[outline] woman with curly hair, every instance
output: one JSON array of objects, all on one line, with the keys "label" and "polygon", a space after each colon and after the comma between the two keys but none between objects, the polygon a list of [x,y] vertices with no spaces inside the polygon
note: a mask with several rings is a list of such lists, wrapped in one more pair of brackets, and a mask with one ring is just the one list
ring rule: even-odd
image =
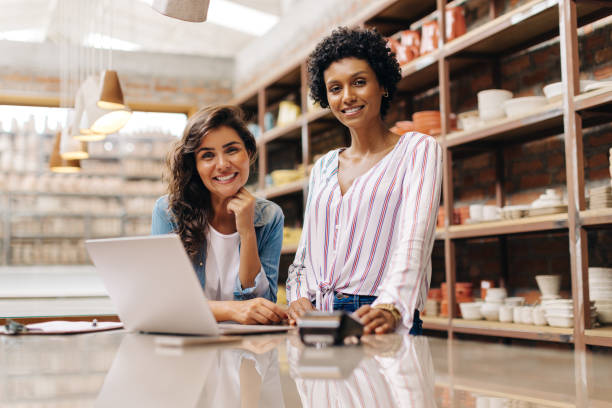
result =
[{"label": "woman with curly hair", "polygon": [[241,109],[231,106],[213,106],[201,110],[190,118],[182,136],[168,157],[169,181],[168,194],[157,200],[152,217],[152,234],[178,233],[194,267],[195,271],[217,321],[234,321],[245,324],[266,324],[280,321],[286,318],[285,310],[274,303],[276,299],[279,261],[282,242],[284,217],[280,208],[270,201],[255,198],[244,188],[249,176],[249,169],[256,156],[256,141],[243,122]]},{"label": "woman with curly hair", "polygon": [[351,142],[349,147],[332,150],[316,162],[311,173],[302,237],[293,263],[290,267],[287,284],[288,314],[292,324],[304,313],[313,309],[354,311],[364,325],[364,333],[383,333],[402,328],[416,334],[421,332],[419,312],[423,308],[431,277],[431,260],[442,175],[442,149],[432,137],[414,132],[398,135],[391,132],[383,121],[401,77],[399,65],[383,39],[375,30],[338,28],[318,44],[308,61],[310,96],[324,108],[329,107],[334,116],[350,130]]}]

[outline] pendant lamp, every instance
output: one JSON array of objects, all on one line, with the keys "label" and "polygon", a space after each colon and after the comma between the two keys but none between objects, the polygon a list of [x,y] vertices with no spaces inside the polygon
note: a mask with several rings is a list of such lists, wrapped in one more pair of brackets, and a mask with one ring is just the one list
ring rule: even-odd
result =
[{"label": "pendant lamp", "polygon": [[54,140],[53,148],[50,156],[49,163],[50,170],[54,172],[61,173],[78,173],[81,169],[80,160],[64,160],[60,155],[60,146],[61,132],[57,132],[56,136]]},{"label": "pendant lamp", "polygon": [[85,124],[86,120],[84,112],[85,99],[84,92],[84,88],[81,84],[75,96],[75,106],[74,110],[75,114],[74,121],[72,124],[72,129],[79,129],[73,136],[76,139],[83,142],[89,142],[100,141],[106,138],[106,134],[93,132]]},{"label": "pendant lamp", "polygon": [[209,4],[209,0],[154,0],[152,6],[153,9],[166,16],[190,22],[202,22],[206,21]]},{"label": "pendant lamp", "polygon": [[125,108],[123,93],[121,87],[117,73],[115,70],[106,70],[102,72],[100,82],[100,94],[99,99],[97,102],[97,106],[104,109],[113,110]]},{"label": "pendant lamp", "polygon": [[[72,128],[66,127],[62,129],[59,146],[59,152],[63,160],[87,159],[89,156],[87,149],[87,144],[74,138],[74,133]],[[75,112],[69,112],[69,118],[68,123],[74,123]]]},{"label": "pendant lamp", "polygon": [[83,83],[80,88],[82,112],[77,125],[82,135],[91,134],[107,134],[116,132],[124,126],[130,118],[132,113],[130,109],[125,105],[120,109],[111,110],[100,108],[98,104],[99,89],[97,77],[91,75]]}]

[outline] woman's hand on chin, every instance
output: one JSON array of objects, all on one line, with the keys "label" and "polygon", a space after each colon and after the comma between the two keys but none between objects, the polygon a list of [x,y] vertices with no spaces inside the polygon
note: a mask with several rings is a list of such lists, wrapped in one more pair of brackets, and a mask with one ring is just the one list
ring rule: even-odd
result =
[{"label": "woman's hand on chin", "polygon": [[254,211],[256,200],[254,196],[243,187],[229,200],[227,207],[227,211],[235,215],[237,232],[242,236],[249,233],[254,233]]},{"label": "woman's hand on chin", "polygon": [[233,320],[241,324],[275,324],[287,319],[287,313],[284,308],[264,298],[256,298],[244,301],[235,301],[233,305],[234,308],[232,320]]},{"label": "woman's hand on chin", "polygon": [[358,309],[355,313],[360,319],[364,327],[363,334],[381,334],[393,332],[395,330],[397,323],[395,318],[392,313],[386,310],[374,308],[368,305],[364,305]]},{"label": "woman's hand on chin", "polygon": [[315,309],[309,299],[302,297],[290,303],[288,311],[289,321],[290,325],[296,325],[297,319],[306,313]]}]

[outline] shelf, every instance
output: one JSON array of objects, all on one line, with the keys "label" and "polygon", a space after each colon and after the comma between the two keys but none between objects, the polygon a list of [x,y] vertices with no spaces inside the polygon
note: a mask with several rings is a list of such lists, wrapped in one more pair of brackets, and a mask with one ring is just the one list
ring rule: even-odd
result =
[{"label": "shelf", "polygon": [[447,135],[445,143],[449,148],[455,148],[459,146],[464,147],[469,144],[474,147],[489,147],[494,144],[502,142],[505,143],[509,141],[520,142],[543,138],[557,134],[563,133],[563,110],[560,103],[552,105],[547,105],[531,114],[525,116],[513,118],[506,118],[492,121],[481,127],[468,131],[453,132]]},{"label": "shelf", "polygon": [[86,239],[85,234],[79,235],[66,235],[62,234],[50,235],[35,234],[37,235],[19,234],[13,234],[10,239],[23,239],[32,240],[36,239],[49,240],[54,239],[52,240],[68,239],[72,240],[81,239]]},{"label": "shelf", "polygon": [[306,188],[308,181],[305,177],[304,179],[282,185],[280,186],[268,188],[262,191],[256,191],[255,195],[268,199],[298,192],[302,191]]},{"label": "shelf", "polygon": [[296,252],[298,247],[298,244],[294,244],[292,245],[283,245],[283,246],[281,250],[281,254],[292,254]]},{"label": "shelf", "polygon": [[493,221],[467,225],[455,225],[450,227],[448,231],[449,238],[454,239],[471,238],[500,235],[517,234],[541,231],[559,230],[568,228],[568,217],[567,213],[558,213],[549,215],[533,217],[528,217],[512,220]]},{"label": "shelf", "polygon": [[398,91],[403,92],[420,90],[429,87],[438,81],[438,67],[437,63],[441,54],[439,50],[417,58],[401,67],[402,80],[398,83]]},{"label": "shelf", "polygon": [[447,331],[448,329],[449,321],[448,317],[426,316],[420,316],[423,321],[423,329],[434,330]]},{"label": "shelf", "polygon": [[311,123],[323,118],[330,117],[331,119],[331,111],[328,109],[321,109],[313,112],[309,112],[300,116],[292,123],[281,127],[277,127],[265,132],[262,136],[257,139],[258,146],[269,143],[274,140],[281,138],[299,138],[301,135],[301,127],[305,124]]},{"label": "shelf", "polygon": [[403,0],[401,1],[396,1],[390,6],[386,8],[369,19],[365,23],[366,26],[375,26],[380,33],[384,36],[389,36],[401,30],[407,29],[410,22],[417,20],[435,11],[436,7],[436,1],[432,0]]},{"label": "shelf", "polygon": [[[474,29],[446,44],[443,49],[445,57],[458,56],[490,56],[511,53],[558,36],[559,9],[558,0],[533,0]],[[577,12],[579,25],[592,21],[602,16],[601,7],[594,3],[590,4],[577,2]]]},{"label": "shelf", "polygon": [[[562,408],[576,408],[576,404],[568,401],[573,399],[573,396],[567,395],[561,395],[557,393],[547,392],[531,389],[522,389],[518,390],[514,385],[504,385],[496,383],[484,383],[481,381],[469,379],[459,379],[453,378],[452,389],[471,393],[476,395],[508,399],[514,402],[522,401],[535,406]],[[450,388],[450,383],[445,385]]]},{"label": "shelf", "polygon": [[39,211],[35,212],[12,212],[10,217],[68,217],[91,218],[120,218],[123,216],[120,214],[107,214],[81,213],[77,212],[73,213],[65,212],[46,212]]},{"label": "shelf", "polygon": [[593,329],[585,330],[585,340],[587,344],[608,347],[612,347],[612,326],[605,326]]},{"label": "shelf", "polygon": [[510,323],[505,323],[481,320],[474,321],[461,319],[452,319],[452,329],[454,332],[492,336],[506,337],[569,343],[573,342],[573,328],[562,328],[547,326],[540,326]]},{"label": "shelf", "polygon": [[435,240],[443,240],[446,236],[445,229],[443,228],[436,228],[435,233]]},{"label": "shelf", "polygon": [[60,192],[53,192],[31,191],[5,191],[2,192],[8,195],[31,196],[52,196],[75,197],[80,197],[103,198],[119,198],[126,195],[122,194],[100,193],[96,194],[96,193]]},{"label": "shelf", "polygon": [[136,174],[124,174],[124,178],[128,180],[153,180],[157,181],[162,179],[161,173],[160,175],[146,174],[140,174],[142,175]]},{"label": "shelf", "polygon": [[580,212],[580,216],[582,225],[587,226],[608,226],[612,225],[612,208],[608,208],[604,209],[593,209],[582,211]]},{"label": "shelf", "polygon": [[592,109],[597,108],[612,108],[612,88],[609,87],[596,90],[578,95],[574,98],[575,106],[576,110],[580,111]]}]

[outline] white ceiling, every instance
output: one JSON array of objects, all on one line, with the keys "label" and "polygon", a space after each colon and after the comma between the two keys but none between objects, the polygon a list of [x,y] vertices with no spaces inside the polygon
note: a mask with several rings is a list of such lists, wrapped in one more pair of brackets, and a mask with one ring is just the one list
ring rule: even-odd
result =
[{"label": "white ceiling", "polygon": [[[103,19],[93,13],[89,16],[85,15],[83,21],[96,21],[90,31],[101,32],[107,36],[112,32],[112,37],[137,47],[139,51],[160,53],[183,54],[217,57],[233,57],[251,41],[257,37],[246,33],[209,22],[199,23],[189,23],[166,17],[156,12],[142,0],[75,0],[82,13],[92,9],[89,5],[97,3],[105,16],[112,16],[112,31],[109,24],[102,24]],[[72,24],[67,24],[60,19],[61,14],[58,6],[61,2],[57,0],[0,0],[0,39],[25,40],[31,39],[58,43],[65,36],[75,43],[83,43],[85,35],[76,31]],[[279,16],[296,0],[230,0],[234,2],[267,13]],[[120,48],[115,44],[114,49]]]}]

